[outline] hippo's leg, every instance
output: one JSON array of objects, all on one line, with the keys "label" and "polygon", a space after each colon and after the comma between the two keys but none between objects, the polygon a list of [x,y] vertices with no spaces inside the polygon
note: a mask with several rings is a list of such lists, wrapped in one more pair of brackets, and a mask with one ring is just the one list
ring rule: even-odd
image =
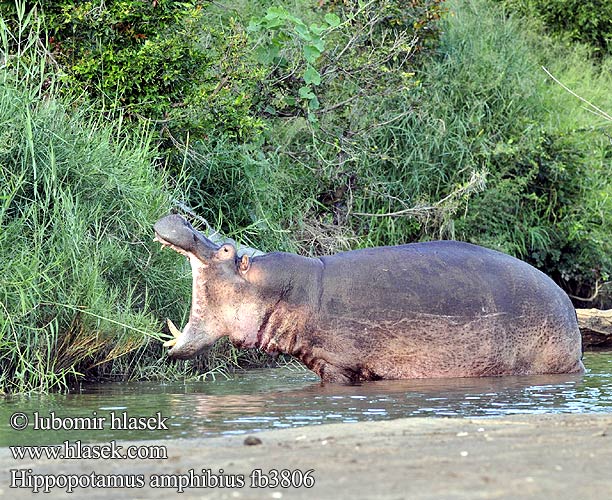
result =
[{"label": "hippo's leg", "polygon": [[315,372],[320,376],[321,380],[325,382],[350,384],[358,381],[359,379],[355,373],[349,370],[324,362],[322,362],[316,367]]}]

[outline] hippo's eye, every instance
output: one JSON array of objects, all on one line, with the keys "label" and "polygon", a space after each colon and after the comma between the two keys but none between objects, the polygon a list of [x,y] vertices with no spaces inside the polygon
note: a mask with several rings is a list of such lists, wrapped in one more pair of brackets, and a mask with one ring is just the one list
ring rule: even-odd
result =
[{"label": "hippo's eye", "polygon": [[223,244],[218,250],[216,254],[217,258],[225,261],[226,260],[232,259],[235,255],[235,250],[233,246],[229,244]]}]

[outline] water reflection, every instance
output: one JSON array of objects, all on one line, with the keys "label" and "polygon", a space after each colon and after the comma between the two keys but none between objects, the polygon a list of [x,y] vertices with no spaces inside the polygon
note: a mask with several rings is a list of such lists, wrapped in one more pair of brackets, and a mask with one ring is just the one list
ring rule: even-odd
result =
[{"label": "water reflection", "polygon": [[[107,441],[113,439],[161,439],[243,433],[266,429],[338,422],[351,422],[419,416],[446,416],[485,417],[524,413],[593,412],[612,412],[612,353],[590,353],[585,356],[586,374],[524,377],[410,380],[369,382],[352,386],[320,383],[316,376],[307,371],[291,371],[284,369],[263,369],[236,375],[233,379],[189,384],[163,384],[145,383],[100,385],[85,387],[79,394],[19,397],[0,402],[0,445],[61,443],[65,439],[95,441]],[[159,411],[168,418],[168,430],[144,431],[114,431],[108,428],[98,431],[75,431],[15,432],[8,425],[9,416],[18,410],[31,416],[35,410],[47,416],[50,410],[61,416],[91,416],[94,411],[100,416],[127,411],[130,416],[150,416]]]}]

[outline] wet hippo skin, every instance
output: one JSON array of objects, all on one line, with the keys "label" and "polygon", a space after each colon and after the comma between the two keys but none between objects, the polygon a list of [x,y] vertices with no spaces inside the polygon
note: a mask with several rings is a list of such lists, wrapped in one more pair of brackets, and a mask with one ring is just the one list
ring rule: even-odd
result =
[{"label": "wet hippo skin", "polygon": [[182,332],[168,322],[175,338],[168,342],[170,356],[187,360],[211,346],[219,337],[228,336],[234,345],[247,348],[258,347],[268,352],[282,352],[296,357],[325,381],[338,382],[384,379],[497,376],[579,372],[583,370],[581,359],[581,340],[574,309],[567,295],[548,277],[530,265],[508,255],[471,244],[453,241],[439,241],[357,250],[319,258],[310,258],[277,251],[252,258],[238,255],[232,244],[216,245],[207,239],[179,215],[169,215],[155,223],[156,240],[189,258],[193,276],[193,291],[190,318]]}]

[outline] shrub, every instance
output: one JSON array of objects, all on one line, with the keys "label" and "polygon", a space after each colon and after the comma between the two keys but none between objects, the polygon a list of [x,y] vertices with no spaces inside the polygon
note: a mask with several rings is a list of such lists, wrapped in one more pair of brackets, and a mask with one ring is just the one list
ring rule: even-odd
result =
[{"label": "shrub", "polygon": [[595,52],[602,53],[612,53],[612,3],[607,0],[501,0],[509,9],[529,18],[539,19],[549,32],[571,41],[585,43],[592,47]]},{"label": "shrub", "polygon": [[[377,150],[376,138],[390,124],[398,123],[411,112],[407,97],[418,84],[414,74],[415,69],[430,51],[437,35],[436,25],[442,9],[442,2],[435,0],[412,2],[409,6],[394,0],[379,0],[361,4],[331,2],[318,9],[293,13],[285,8],[272,8],[264,15],[251,20],[249,28],[254,53],[268,73],[261,83],[256,106],[265,119],[267,128],[257,142],[240,149],[233,165],[221,170],[208,163],[206,172],[224,174],[222,179],[207,177],[206,187],[199,181],[197,193],[215,189],[215,197],[202,196],[201,211],[222,197],[232,210],[225,211],[227,227],[249,227],[259,233],[265,244],[278,241],[285,247],[296,247],[285,235],[294,234],[298,245],[308,252],[319,253],[356,244],[367,228],[354,228],[347,222],[346,213],[352,200],[368,198],[372,187],[399,185],[396,179],[386,179],[391,159],[387,149]],[[193,142],[192,149],[202,151],[200,157],[209,158],[210,145]],[[390,199],[385,191],[381,197],[387,206]],[[405,238],[413,237],[419,232],[411,231]],[[230,175],[237,182],[227,184]]]},{"label": "shrub", "polygon": [[[240,60],[245,49],[246,36],[242,29],[230,20],[225,25],[205,24],[205,1],[176,2],[168,0],[113,0],[106,2],[62,0],[54,2],[17,3],[17,11],[3,3],[0,11],[14,22],[20,7],[35,18],[42,19],[46,28],[46,43],[51,56],[64,74],[63,90],[77,97],[88,96],[96,110],[107,112],[120,111],[124,118],[152,120],[158,130],[181,138],[188,132],[193,137],[205,137],[212,127],[231,136],[241,137],[259,129],[262,123],[249,114],[253,90],[257,83],[257,69],[244,67]],[[166,136],[169,148],[172,141]]]}]

